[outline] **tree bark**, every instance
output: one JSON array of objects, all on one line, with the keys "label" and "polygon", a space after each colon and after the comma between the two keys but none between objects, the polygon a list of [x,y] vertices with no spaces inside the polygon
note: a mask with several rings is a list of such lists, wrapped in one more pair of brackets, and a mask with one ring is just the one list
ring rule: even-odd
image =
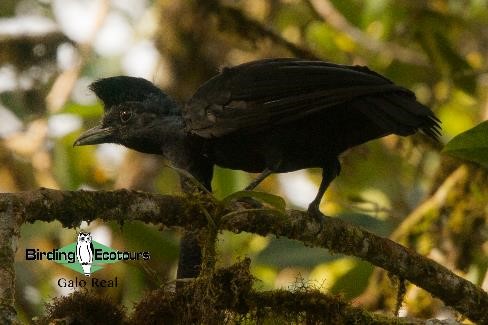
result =
[{"label": "tree bark", "polygon": [[[214,213],[220,210],[223,214],[218,228],[238,232],[244,231],[264,235],[272,234],[298,240],[308,245],[326,248],[333,252],[359,257],[394,274],[415,284],[441,299],[446,305],[450,306],[473,321],[480,323],[488,323],[488,315],[485,310],[488,305],[488,294],[480,288],[450,271],[441,265],[388,239],[377,236],[359,227],[336,218],[325,217],[323,227],[305,212],[293,210],[286,211],[286,216],[270,209],[231,210],[227,207],[223,207],[210,196],[179,196],[159,195],[127,190],[107,191],[61,191],[46,189],[40,189],[36,191],[0,194],[0,214],[9,222],[1,224],[3,233],[1,246],[8,256],[2,256],[2,273],[12,275],[1,279],[3,291],[2,302],[5,307],[13,307],[13,299],[9,290],[13,288],[13,267],[8,269],[8,263],[13,261],[13,251],[12,244],[18,234],[18,225],[24,222],[59,220],[65,227],[75,227],[83,221],[90,221],[98,218],[106,221],[115,220],[121,223],[136,220],[173,227],[177,226],[193,230],[207,227],[207,218],[203,211]],[[231,216],[224,215],[232,211]]]}]

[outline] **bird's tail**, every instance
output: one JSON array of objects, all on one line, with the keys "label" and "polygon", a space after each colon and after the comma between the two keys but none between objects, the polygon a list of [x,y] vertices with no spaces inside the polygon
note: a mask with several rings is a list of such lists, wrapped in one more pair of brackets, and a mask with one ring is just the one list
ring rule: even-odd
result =
[{"label": "bird's tail", "polygon": [[387,131],[396,134],[404,136],[411,135],[419,130],[436,141],[438,141],[441,134],[441,130],[440,121],[429,108],[418,102],[413,94],[398,92],[392,92],[379,95],[362,98],[370,105],[363,105],[361,109],[364,114],[374,122]]}]

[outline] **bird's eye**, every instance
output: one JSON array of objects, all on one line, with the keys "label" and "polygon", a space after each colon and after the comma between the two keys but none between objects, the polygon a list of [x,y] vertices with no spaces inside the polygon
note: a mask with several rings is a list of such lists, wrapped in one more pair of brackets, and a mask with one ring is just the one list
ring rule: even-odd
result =
[{"label": "bird's eye", "polygon": [[122,110],[120,113],[120,120],[125,123],[126,122],[130,120],[132,116],[132,111],[130,110]]}]

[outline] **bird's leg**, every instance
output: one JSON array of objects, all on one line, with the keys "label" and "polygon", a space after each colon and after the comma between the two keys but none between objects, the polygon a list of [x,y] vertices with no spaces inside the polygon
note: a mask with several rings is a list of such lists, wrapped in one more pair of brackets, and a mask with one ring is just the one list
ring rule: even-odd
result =
[{"label": "bird's leg", "polygon": [[246,191],[250,191],[257,187],[263,180],[271,174],[272,174],[272,170],[266,168],[245,188]]},{"label": "bird's leg", "polygon": [[335,159],[335,160],[325,165],[322,169],[322,180],[317,194],[313,201],[310,204],[308,208],[308,213],[313,217],[322,222],[322,214],[319,208],[322,197],[332,181],[339,175],[340,171],[340,166],[339,161]]}]

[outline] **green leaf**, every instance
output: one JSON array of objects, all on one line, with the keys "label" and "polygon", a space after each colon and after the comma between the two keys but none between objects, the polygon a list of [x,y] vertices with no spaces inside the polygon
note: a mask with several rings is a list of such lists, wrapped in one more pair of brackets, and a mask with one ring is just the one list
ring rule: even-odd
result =
[{"label": "green leaf", "polygon": [[212,187],[214,195],[217,199],[221,199],[237,191],[241,190],[247,186],[251,182],[250,176],[246,172],[227,169],[216,166],[214,169],[214,172],[212,180]]},{"label": "green leaf", "polygon": [[286,203],[284,199],[278,196],[264,192],[250,191],[239,191],[225,197],[221,202],[225,205],[229,204],[231,201],[239,198],[248,197],[255,199],[259,201],[267,204],[273,207],[281,212],[285,212],[286,207]]},{"label": "green leaf", "polygon": [[456,136],[447,144],[443,150],[444,153],[469,161],[475,162],[488,169],[488,121],[485,121],[480,124]]}]

